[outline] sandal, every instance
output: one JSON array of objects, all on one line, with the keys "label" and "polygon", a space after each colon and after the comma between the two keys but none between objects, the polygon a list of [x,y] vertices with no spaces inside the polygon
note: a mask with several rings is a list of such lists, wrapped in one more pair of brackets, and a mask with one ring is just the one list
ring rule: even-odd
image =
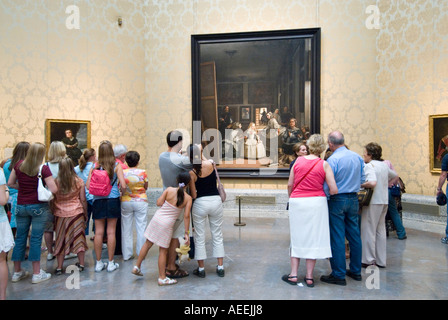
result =
[{"label": "sandal", "polygon": [[62,275],[62,269],[61,268],[57,268],[54,273],[56,275]]},{"label": "sandal", "polygon": [[[305,283],[307,286],[308,287],[314,287],[314,280],[311,278],[307,278],[305,277],[304,279]],[[311,281],[311,284],[310,284],[306,281]]]},{"label": "sandal", "polygon": [[172,285],[177,283],[177,280],[168,278],[167,276],[165,279],[162,279],[158,278],[158,284],[159,286]]},{"label": "sandal", "polygon": [[298,276],[294,276],[286,275],[286,274],[282,276],[282,280],[289,284],[293,285],[297,285],[298,283],[298,281],[296,280],[297,281],[292,281],[289,279],[297,279],[297,277]]},{"label": "sandal", "polygon": [[174,279],[181,278],[189,276],[188,272],[179,268],[180,267],[176,265],[176,269],[174,270],[172,270],[166,269],[166,276],[168,276]]},{"label": "sandal", "polygon": [[142,274],[141,269],[136,266],[134,266],[132,271],[132,275],[133,274],[137,276],[143,276],[143,272]]},{"label": "sandal", "polygon": [[84,267],[85,268],[83,264],[82,266],[79,262],[75,264],[75,265],[78,269],[80,272],[84,271]]}]

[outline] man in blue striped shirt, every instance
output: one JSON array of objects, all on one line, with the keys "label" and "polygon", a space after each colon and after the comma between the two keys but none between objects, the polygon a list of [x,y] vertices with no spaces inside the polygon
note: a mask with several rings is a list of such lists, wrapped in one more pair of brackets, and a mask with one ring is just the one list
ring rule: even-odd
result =
[{"label": "man in blue striped shirt", "polygon": [[[365,182],[364,163],[363,159],[356,153],[346,148],[343,134],[337,130],[329,134],[328,139],[329,148],[333,153],[327,160],[333,171],[338,189],[338,194],[329,196],[329,211],[330,237],[332,253],[332,257],[330,261],[332,272],[330,275],[321,277],[321,281],[328,283],[342,285],[346,285],[345,275],[359,281],[361,280],[361,265],[362,249],[358,219],[359,204],[357,194],[360,189],[361,184]],[[349,269],[346,270],[345,243],[345,237],[348,240],[350,249],[350,260]],[[329,188],[325,186],[326,193]]]}]

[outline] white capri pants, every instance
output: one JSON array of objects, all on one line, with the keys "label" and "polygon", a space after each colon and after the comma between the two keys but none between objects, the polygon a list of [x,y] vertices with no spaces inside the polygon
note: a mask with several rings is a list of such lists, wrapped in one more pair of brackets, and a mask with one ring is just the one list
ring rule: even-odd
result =
[{"label": "white capri pants", "polygon": [[387,213],[388,204],[371,204],[362,208],[361,221],[361,230],[362,252],[362,263],[367,264],[375,263],[386,268],[386,251],[387,236],[385,224],[385,217]]},{"label": "white capri pants", "polygon": [[205,260],[207,257],[205,246],[205,238],[206,220],[208,216],[209,221],[211,236],[212,239],[213,257],[218,258],[223,258],[225,254],[224,250],[222,229],[223,219],[223,208],[221,199],[219,195],[214,196],[206,196],[195,199],[192,210],[194,230],[195,256],[195,260]]},{"label": "white capri pants", "polygon": [[137,256],[146,240],[144,234],[148,221],[148,203],[143,201],[127,201],[121,203],[121,212],[122,254],[124,260],[129,260],[133,254],[133,226],[135,221],[136,237],[137,235],[136,244],[136,252]]}]

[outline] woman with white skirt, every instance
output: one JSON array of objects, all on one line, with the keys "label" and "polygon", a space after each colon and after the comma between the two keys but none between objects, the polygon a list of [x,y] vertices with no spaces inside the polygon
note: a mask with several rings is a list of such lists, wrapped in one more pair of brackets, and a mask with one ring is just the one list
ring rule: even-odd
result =
[{"label": "woman with white skirt", "polygon": [[310,137],[307,143],[310,154],[297,158],[291,171],[288,183],[289,205],[289,214],[291,241],[290,248],[291,266],[291,270],[290,274],[284,275],[281,280],[293,285],[297,285],[299,281],[297,275],[301,257],[306,259],[306,274],[304,281],[308,287],[314,287],[313,273],[316,262],[316,259],[323,259],[331,257],[328,209],[327,200],[323,187],[325,182],[328,183],[330,195],[337,194],[338,191],[334,177],[333,171],[326,161],[320,159],[320,155],[326,148],[325,141],[321,135],[315,134]]},{"label": "woman with white skirt", "polygon": [[207,160],[202,157],[202,150],[200,146],[196,145],[190,145],[188,149],[190,157],[190,161],[193,165],[193,169],[190,173],[191,179],[189,184],[191,195],[194,200],[192,210],[194,232],[195,250],[195,258],[198,262],[198,268],[192,272],[203,279],[205,276],[204,260],[207,258],[205,246],[205,230],[207,217],[209,222],[212,241],[213,257],[217,258],[218,264],[216,270],[218,276],[223,277],[225,273],[223,264],[224,250],[222,229],[223,219],[223,209],[222,202],[217,187],[217,179],[213,162]]}]

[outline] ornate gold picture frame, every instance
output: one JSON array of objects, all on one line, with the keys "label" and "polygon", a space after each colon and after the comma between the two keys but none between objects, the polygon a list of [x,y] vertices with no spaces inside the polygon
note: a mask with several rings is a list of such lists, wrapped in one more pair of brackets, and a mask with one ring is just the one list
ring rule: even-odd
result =
[{"label": "ornate gold picture frame", "polygon": [[441,163],[442,159],[448,152],[448,113],[443,115],[429,115],[429,136],[430,172],[435,173],[441,173]]},{"label": "ornate gold picture frame", "polygon": [[62,141],[65,145],[67,150],[67,154],[74,162],[76,167],[77,164],[80,156],[84,150],[91,147],[91,122],[82,120],[47,119],[45,129],[45,142],[47,150],[47,156],[51,143],[54,141]]}]

